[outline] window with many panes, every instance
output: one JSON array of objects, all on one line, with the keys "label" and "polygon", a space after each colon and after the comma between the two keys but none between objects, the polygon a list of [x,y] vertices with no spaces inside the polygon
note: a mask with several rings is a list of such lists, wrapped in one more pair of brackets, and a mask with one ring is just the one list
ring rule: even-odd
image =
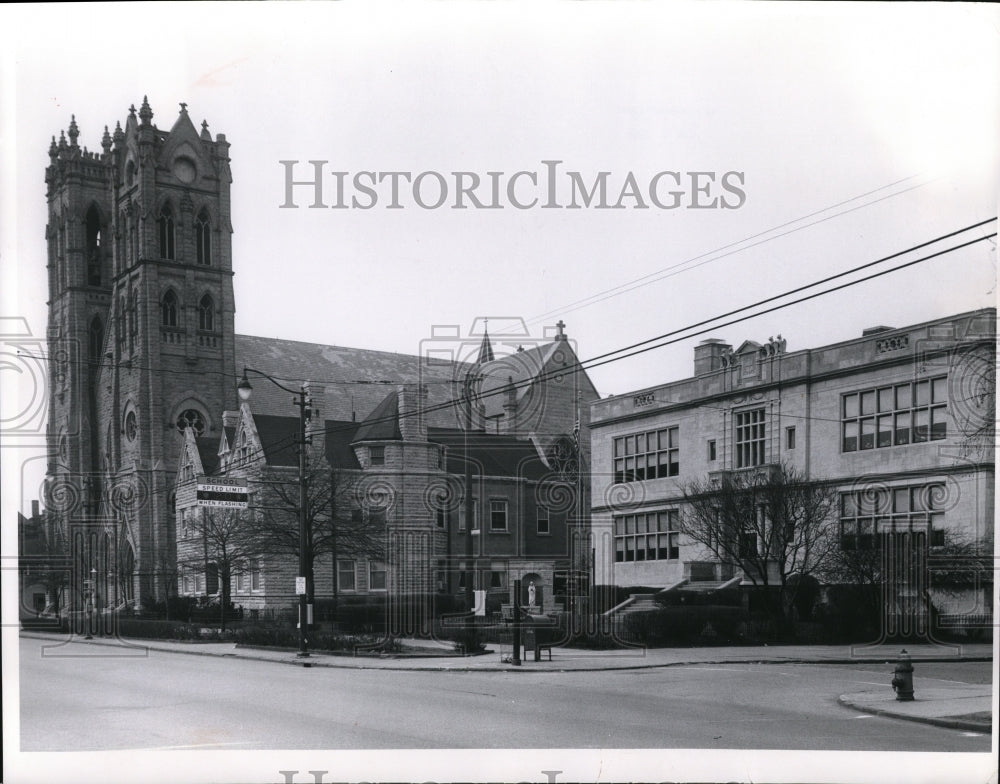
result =
[{"label": "window with many panes", "polygon": [[614,520],[615,552],[615,562],[626,562],[660,560],[675,560],[679,558],[678,509],[664,511],[616,516]]},{"label": "window with many panes", "polygon": [[614,457],[615,483],[633,482],[679,475],[679,427],[673,427],[615,438],[613,443]]},{"label": "window with many panes", "polygon": [[850,452],[945,439],[947,434],[947,376],[886,386],[842,395],[842,452]]},{"label": "window with many panes", "polygon": [[757,466],[765,463],[765,412],[763,408],[754,409],[736,413],[736,423],[735,444],[737,464],[737,468]]},{"label": "window with many panes", "polygon": [[888,488],[881,487],[841,494],[840,523],[841,548],[845,550],[872,549],[880,546],[881,534],[896,533],[927,533],[931,547],[944,545],[944,505],[947,500],[947,493],[944,484],[934,483],[925,485]]},{"label": "window with many panes", "polygon": [[369,448],[370,462],[371,465],[385,465],[385,446],[372,446]]}]

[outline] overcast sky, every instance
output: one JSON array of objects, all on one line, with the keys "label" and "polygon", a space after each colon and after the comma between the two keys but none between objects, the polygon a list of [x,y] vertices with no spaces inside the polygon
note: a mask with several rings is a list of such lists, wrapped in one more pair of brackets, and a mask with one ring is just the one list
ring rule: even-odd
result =
[{"label": "overcast sky", "polygon": [[[436,4],[370,8],[357,3],[23,7],[3,9],[0,98],[2,313],[25,318],[34,335],[45,335],[45,171],[49,141],[76,116],[82,145],[99,150],[101,135],[148,94],[157,127],[169,131],[183,100],[197,126],[204,119],[231,142],[233,248],[238,332],[417,354],[435,325],[459,325],[466,335],[480,318],[523,317],[534,339],[562,317],[582,359],[605,353],[902,249],[997,214],[999,17],[992,7],[952,5],[673,5],[582,3],[536,6]],[[403,185],[402,210],[385,209],[387,183],[375,209],[284,209],[284,161],[328,160],[327,171],[478,172],[545,172],[544,160],[557,160],[589,182],[606,170],[612,203],[630,171],[642,189],[660,171],[717,173],[709,197],[736,198],[718,188],[723,173],[740,172],[745,199],[738,209],[690,209],[690,187],[678,209],[583,209],[450,209],[421,209]],[[853,337],[872,324],[902,325],[995,304],[996,243],[984,242],[901,273],[712,333],[736,345],[782,333],[792,351]],[[689,376],[697,339],[597,369],[591,375],[602,396]],[[675,273],[581,308],[575,303],[663,269]],[[24,408],[25,388],[12,395],[5,375],[5,420]],[[31,500],[4,492],[4,511]],[[5,491],[16,462],[4,454]]]}]

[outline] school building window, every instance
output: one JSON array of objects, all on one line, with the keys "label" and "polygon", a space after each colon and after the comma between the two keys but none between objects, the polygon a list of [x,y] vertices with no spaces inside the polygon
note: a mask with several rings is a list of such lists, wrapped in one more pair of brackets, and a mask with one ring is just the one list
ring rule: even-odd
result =
[{"label": "school building window", "polygon": [[762,407],[761,408],[736,413],[736,434],[735,441],[737,464],[737,468],[751,467],[765,464],[765,411]]},{"label": "school building window", "polygon": [[679,558],[679,535],[677,531],[679,516],[678,509],[657,512],[618,516],[614,518],[615,548],[615,562],[626,562],[660,560],[675,560]]},{"label": "school building window", "polygon": [[947,376],[941,376],[936,378],[880,387],[842,395],[842,452],[851,452],[945,439],[947,435]]},{"label": "school building window", "polygon": [[615,483],[633,482],[679,475],[679,427],[673,427],[615,438],[613,444]]},{"label": "school building window", "polygon": [[881,547],[881,534],[904,533],[926,534],[930,546],[944,546],[944,506],[948,500],[946,486],[937,482],[932,484],[890,488],[875,488],[841,494],[840,519],[840,536],[841,548],[845,550],[861,550]]}]

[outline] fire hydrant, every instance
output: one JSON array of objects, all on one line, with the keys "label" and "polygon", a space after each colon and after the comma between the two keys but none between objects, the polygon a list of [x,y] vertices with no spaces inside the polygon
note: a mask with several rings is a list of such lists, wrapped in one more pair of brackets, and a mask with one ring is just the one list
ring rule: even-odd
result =
[{"label": "fire hydrant", "polygon": [[913,667],[910,656],[904,648],[900,653],[900,658],[894,669],[894,675],[892,679],[891,684],[896,694],[896,701],[910,701],[914,700],[913,680]]}]

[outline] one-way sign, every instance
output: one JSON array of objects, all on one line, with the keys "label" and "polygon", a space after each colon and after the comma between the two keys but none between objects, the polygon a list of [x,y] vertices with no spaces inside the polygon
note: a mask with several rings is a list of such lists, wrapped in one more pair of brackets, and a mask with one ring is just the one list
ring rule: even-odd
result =
[{"label": "one-way sign", "polygon": [[248,505],[248,491],[246,479],[213,478],[198,482],[196,490],[197,506],[220,507],[246,509]]}]

